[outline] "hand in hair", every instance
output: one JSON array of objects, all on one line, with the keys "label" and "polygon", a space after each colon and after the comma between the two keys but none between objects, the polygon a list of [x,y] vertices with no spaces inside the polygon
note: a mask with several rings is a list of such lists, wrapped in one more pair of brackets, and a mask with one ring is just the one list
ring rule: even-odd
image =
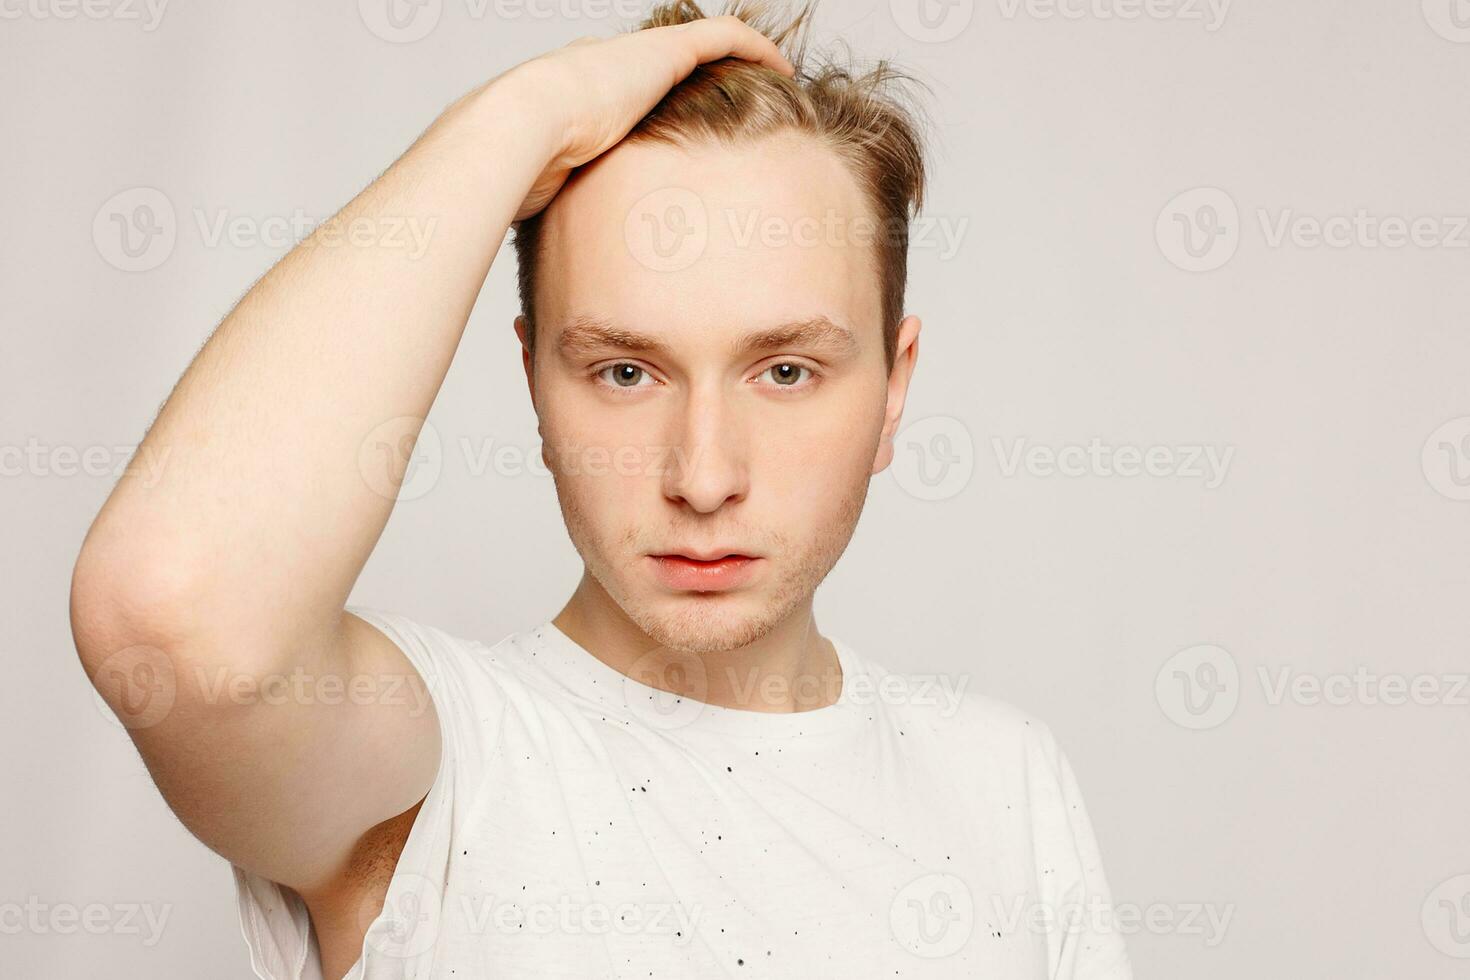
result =
[{"label": "hand in hair", "polygon": [[527,115],[548,125],[555,151],[515,215],[517,222],[539,212],[550,202],[574,169],[615,146],[671,89],[702,64],[731,56],[764,65],[789,77],[796,70],[773,41],[732,14],[601,38],[586,36],[517,66],[486,83],[533,109]]}]

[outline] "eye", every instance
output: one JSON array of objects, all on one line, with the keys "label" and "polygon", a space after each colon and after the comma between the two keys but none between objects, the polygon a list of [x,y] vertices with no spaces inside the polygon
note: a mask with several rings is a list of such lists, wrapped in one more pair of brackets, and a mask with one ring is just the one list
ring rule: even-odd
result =
[{"label": "eye", "polygon": [[628,362],[618,362],[596,372],[596,377],[607,379],[603,382],[610,387],[627,389],[645,386],[639,382],[647,379],[650,383],[656,383],[645,369],[635,364]]},{"label": "eye", "polygon": [[[776,387],[789,388],[799,388],[808,386],[815,373],[810,367],[793,362],[782,362],[763,369],[760,376],[769,376]],[[807,379],[803,382],[802,373],[805,372]]]}]

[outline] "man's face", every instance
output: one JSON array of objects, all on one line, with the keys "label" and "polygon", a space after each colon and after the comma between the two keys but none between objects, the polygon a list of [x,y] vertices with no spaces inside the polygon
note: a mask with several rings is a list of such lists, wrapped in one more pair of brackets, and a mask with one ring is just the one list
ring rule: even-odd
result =
[{"label": "man's face", "polygon": [[[842,161],[807,138],[783,135],[736,148],[621,144],[575,174],[543,218],[532,392],[547,458],[570,535],[594,580],[638,627],[665,647],[696,652],[733,649],[754,642],[806,603],[850,541],[873,474],[887,464],[911,360],[892,379],[886,368],[868,209]],[[753,558],[718,571],[667,557],[709,558],[729,554]]]}]

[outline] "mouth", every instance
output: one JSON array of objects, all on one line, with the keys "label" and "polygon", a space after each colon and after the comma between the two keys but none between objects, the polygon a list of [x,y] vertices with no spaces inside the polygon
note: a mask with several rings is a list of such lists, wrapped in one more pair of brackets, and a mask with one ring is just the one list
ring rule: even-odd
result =
[{"label": "mouth", "polygon": [[715,592],[733,589],[747,582],[761,558],[717,549],[707,552],[656,554],[647,556],[652,560],[655,576],[668,588],[675,591]]}]

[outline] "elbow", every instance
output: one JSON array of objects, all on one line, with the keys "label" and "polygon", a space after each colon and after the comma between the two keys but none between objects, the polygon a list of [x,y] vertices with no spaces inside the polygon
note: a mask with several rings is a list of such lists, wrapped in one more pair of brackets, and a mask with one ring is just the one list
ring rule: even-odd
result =
[{"label": "elbow", "polygon": [[74,644],[84,669],[96,685],[99,670],[120,668],[120,659],[135,658],[143,647],[160,651],[173,647],[195,631],[191,610],[197,608],[197,576],[183,564],[158,557],[143,557],[90,534],[79,554],[72,572],[69,600],[69,615]]}]

